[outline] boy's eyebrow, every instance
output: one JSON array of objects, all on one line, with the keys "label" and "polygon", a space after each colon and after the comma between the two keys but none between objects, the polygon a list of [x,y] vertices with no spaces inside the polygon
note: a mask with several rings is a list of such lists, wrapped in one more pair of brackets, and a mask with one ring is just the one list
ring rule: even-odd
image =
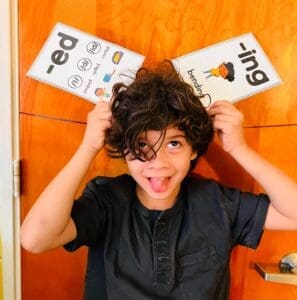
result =
[{"label": "boy's eyebrow", "polygon": [[[187,137],[183,134],[172,134],[174,135],[170,135],[166,136],[164,140],[170,140],[174,139],[181,138],[185,139]],[[139,140],[146,141],[147,139],[147,137],[145,136],[141,136],[140,135]]]},{"label": "boy's eyebrow", "polygon": [[179,134],[177,135],[172,135],[166,136],[165,140],[166,138],[166,140],[171,139],[181,138],[185,138],[185,135],[183,134]]}]

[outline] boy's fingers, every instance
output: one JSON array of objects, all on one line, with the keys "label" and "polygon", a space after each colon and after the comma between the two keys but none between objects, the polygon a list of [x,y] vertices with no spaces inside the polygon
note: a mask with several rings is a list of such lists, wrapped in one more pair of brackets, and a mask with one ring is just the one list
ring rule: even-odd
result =
[{"label": "boy's fingers", "polygon": [[101,119],[102,118],[111,118],[111,104],[109,102],[103,101],[99,101],[95,106],[92,112],[90,112]]},{"label": "boy's fingers", "polygon": [[223,108],[232,110],[236,111],[237,109],[233,104],[226,100],[218,100],[220,101],[215,101],[210,107],[209,109],[211,110],[212,109],[218,109]]},{"label": "boy's fingers", "polygon": [[237,118],[240,118],[238,119],[243,120],[243,116],[241,112],[233,105],[230,103],[226,101],[217,101],[209,108],[208,113],[211,117],[218,117],[219,115],[234,116]]},{"label": "boy's fingers", "polygon": [[106,111],[111,109],[111,103],[106,101],[100,101],[95,105],[94,110],[97,111]]}]

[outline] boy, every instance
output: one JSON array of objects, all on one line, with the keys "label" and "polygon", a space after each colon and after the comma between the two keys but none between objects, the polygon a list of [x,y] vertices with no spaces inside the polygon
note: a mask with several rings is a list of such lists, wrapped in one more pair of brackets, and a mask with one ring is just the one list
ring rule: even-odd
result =
[{"label": "boy", "polygon": [[[217,299],[228,299],[229,277],[229,259],[232,248],[239,244],[254,248],[258,245],[263,228],[297,230],[297,184],[250,149],[244,141],[242,126],[242,115],[235,107],[226,101],[217,101],[206,111],[189,85],[182,81],[173,70],[151,72],[142,68],[134,81],[128,88],[122,84],[115,85],[112,104],[100,101],[88,116],[87,128],[82,142],[76,153],[64,168],[52,181],[38,199],[24,221],[21,231],[22,247],[32,252],[42,252],[64,245],[70,252],[83,245],[89,246],[88,268],[86,278],[85,299]],[[206,150],[213,136],[213,130],[219,133],[223,148],[263,186],[267,194],[256,195],[225,187],[211,180],[197,180],[188,176],[196,161]],[[96,178],[90,181],[80,198],[74,201],[76,190],[97,153],[104,147],[106,142],[109,155],[116,157],[124,157],[131,175],[124,175],[114,178]]]}]

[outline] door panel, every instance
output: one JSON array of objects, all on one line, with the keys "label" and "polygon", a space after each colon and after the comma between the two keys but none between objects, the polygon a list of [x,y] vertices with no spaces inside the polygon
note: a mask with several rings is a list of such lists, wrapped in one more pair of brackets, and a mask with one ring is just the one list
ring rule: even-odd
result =
[{"label": "door panel", "polygon": [[59,0],[45,2],[34,0],[30,1],[20,0],[20,43],[21,111],[29,113],[47,115],[78,121],[85,121],[85,116],[91,105],[79,98],[37,82],[26,77],[26,73],[50,32],[56,22],[65,23],[138,52],[146,56],[145,65],[149,65],[164,59],[173,58],[247,32],[253,32],[285,82],[281,86],[252,97],[247,101],[242,101],[237,105],[245,112],[246,126],[286,124],[297,124],[297,103],[295,99],[294,88],[297,77],[296,69],[297,41],[297,2],[288,0],[275,2],[262,1],[260,5],[254,5],[252,1],[239,2],[235,0],[223,1],[140,1],[131,0],[127,1],[74,1],[70,2]]},{"label": "door panel", "polygon": [[[252,299],[257,300],[267,299],[271,300],[288,299],[297,299],[297,286],[270,282],[265,282],[256,272],[252,266],[254,262],[273,263],[278,263],[282,256],[289,253],[297,251],[297,232],[283,231],[272,231],[268,230],[264,233],[262,242],[257,251],[248,250],[246,265],[246,271],[244,291],[244,300]],[[297,164],[296,160],[297,138],[297,126],[280,126],[282,127],[264,128],[260,128],[260,136],[258,150],[262,155],[289,175],[297,180]],[[256,182],[252,190],[255,192],[262,192],[261,188]]]},{"label": "door panel", "polygon": [[57,22],[61,22],[75,27],[87,32],[95,34],[96,28],[96,0],[80,1],[72,1],[72,2],[60,0],[46,1],[42,1],[32,0],[34,1],[19,0],[19,11],[20,25],[19,29],[20,39],[20,91],[21,95],[20,110],[22,112],[38,115],[52,116],[58,118],[84,122],[86,119],[86,114],[91,109],[92,104],[77,97],[57,89],[38,82],[27,77],[26,74],[52,29]]},{"label": "door panel", "polygon": [[[286,254],[292,252],[296,252],[297,233],[288,231],[265,231],[263,235],[261,243],[257,251],[247,250],[247,255],[245,269],[244,287],[243,300],[261,300],[265,299],[274,300],[286,299],[291,300],[297,299],[297,289],[296,285],[283,284],[279,283],[264,281],[262,277],[257,272],[254,267],[254,263],[257,262],[278,263],[281,257]],[[238,299],[235,294],[233,300]]]},{"label": "door panel", "polygon": [[[36,199],[47,184],[65,164],[68,161],[80,142],[85,126],[84,124],[38,117],[29,115],[22,114],[20,119],[21,123],[21,147],[22,169],[22,219],[34,203]],[[33,255],[23,250],[22,253],[22,277],[23,299],[40,299],[41,295],[43,300],[62,299],[82,299],[83,285],[83,280],[85,271],[86,249],[82,248],[75,253],[71,254],[62,249],[54,250],[48,253],[37,255]],[[91,167],[88,175],[82,183],[78,192],[79,194],[89,179],[97,175],[102,175],[111,174],[112,177],[127,171],[125,166],[120,160],[110,164],[110,160],[103,152],[98,155],[96,160]]]},{"label": "door panel", "polygon": [[[297,246],[297,231],[277,231],[265,230],[260,245],[256,251],[242,247],[236,247],[233,251],[231,262],[231,299],[234,300],[242,299],[247,300],[261,300],[265,299],[274,300],[283,299],[297,299],[297,287],[294,285],[290,285],[264,281],[254,268],[254,262],[271,263],[278,263],[282,256],[291,252],[296,252]],[[248,143],[263,156],[289,175],[297,181],[297,163],[295,159],[297,146],[297,126],[280,126],[278,127],[245,128],[245,136]],[[213,178],[225,184],[258,193],[263,192],[262,188],[244,171],[235,163],[220,149],[218,139],[212,144],[207,154],[201,161],[196,168],[196,172],[204,176]]]},{"label": "door panel", "polygon": [[[288,0],[282,1],[263,1],[257,6],[254,1],[220,0],[202,1],[138,1],[134,0],[120,1],[102,1],[98,0],[82,1],[74,0],[70,2],[62,0],[44,1],[30,0],[19,0],[20,80],[21,154],[23,164],[22,185],[22,220],[40,193],[50,180],[67,161],[80,143],[83,134],[87,114],[94,105],[77,97],[26,77],[29,68],[56,22],[61,22],[121,45],[146,56],[145,66],[152,66],[164,59],[173,58],[247,32],[253,32],[285,83],[277,87],[239,102],[235,105],[244,113],[247,139],[251,146],[297,179],[295,156],[296,149],[297,105],[295,89],[297,78],[297,22],[297,2]],[[59,249],[43,255],[33,255],[22,251],[23,300],[39,299],[40,295],[45,299],[81,299],[82,291],[86,252],[83,248],[73,255]],[[293,299],[296,295],[296,287],[266,282],[251,267],[252,261],[277,261],[282,255],[296,247],[296,232],[273,232],[267,231],[258,250],[254,251],[241,247],[234,249],[231,261],[232,280],[231,285],[231,300],[276,299],[280,294],[282,298]],[[200,162],[194,171],[208,177],[214,178],[225,184],[257,192],[262,190],[247,173],[243,170],[226,154],[222,151],[217,138],[211,145],[208,153]],[[97,175],[106,175],[113,176],[127,171],[123,161],[109,159],[103,151],[98,156],[81,186],[80,191],[90,177]]]},{"label": "door panel", "polygon": [[[23,217],[30,208],[42,190],[51,179],[66,162],[78,144],[83,131],[84,125],[24,115],[21,115],[21,148],[22,170],[22,213]],[[39,299],[42,294],[42,299],[81,299],[83,287],[83,277],[85,266],[85,250],[79,251],[72,256],[60,249],[41,255],[32,255],[25,251],[22,251],[22,299]]]}]

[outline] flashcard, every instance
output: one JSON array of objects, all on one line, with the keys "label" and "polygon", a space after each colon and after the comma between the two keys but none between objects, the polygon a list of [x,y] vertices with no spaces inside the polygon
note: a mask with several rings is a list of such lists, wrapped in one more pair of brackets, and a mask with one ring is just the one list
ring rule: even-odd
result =
[{"label": "flashcard", "polygon": [[30,77],[81,97],[94,103],[98,102],[99,99],[110,100],[112,93],[112,87],[117,82],[131,83],[135,77],[136,72],[141,66],[144,60],[144,56],[120,46],[60,23],[57,23],[31,67],[27,74]]},{"label": "flashcard", "polygon": [[204,106],[207,107],[217,100],[228,100],[232,103],[268,89],[281,83],[281,79],[252,33],[248,33],[197,51],[192,52],[172,60],[173,65],[182,78],[192,86],[196,94],[202,97],[201,100]]}]

